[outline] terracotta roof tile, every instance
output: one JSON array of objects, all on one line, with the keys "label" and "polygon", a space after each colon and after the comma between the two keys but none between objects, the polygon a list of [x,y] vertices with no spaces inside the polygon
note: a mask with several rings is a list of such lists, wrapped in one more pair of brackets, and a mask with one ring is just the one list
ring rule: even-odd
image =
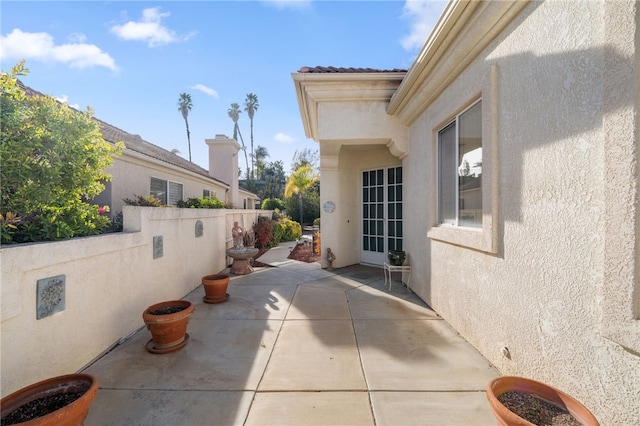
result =
[{"label": "terracotta roof tile", "polygon": [[357,68],[349,67],[351,68],[337,67],[321,67],[323,66],[309,67],[305,66],[299,69],[298,73],[377,73],[402,72],[406,73],[408,71],[405,69],[397,69],[385,70],[369,68]]}]

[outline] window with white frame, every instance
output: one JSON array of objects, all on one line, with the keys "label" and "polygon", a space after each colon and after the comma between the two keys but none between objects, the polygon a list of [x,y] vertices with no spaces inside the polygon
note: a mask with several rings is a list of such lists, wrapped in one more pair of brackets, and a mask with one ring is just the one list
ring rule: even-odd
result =
[{"label": "window with white frame", "polygon": [[438,224],[456,227],[482,228],[483,213],[482,174],[482,102],[479,100],[456,116],[453,120],[440,130],[437,135],[438,169],[438,184],[437,188],[438,196]]},{"label": "window with white frame", "polygon": [[183,199],[183,184],[162,179],[151,177],[150,188],[150,194],[161,200],[164,205],[176,205],[176,202]]}]

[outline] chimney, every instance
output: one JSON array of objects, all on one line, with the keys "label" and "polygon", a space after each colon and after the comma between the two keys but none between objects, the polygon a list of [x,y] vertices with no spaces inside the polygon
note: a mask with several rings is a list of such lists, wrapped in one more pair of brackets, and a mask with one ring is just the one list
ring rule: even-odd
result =
[{"label": "chimney", "polygon": [[240,145],[233,139],[221,134],[216,134],[215,139],[205,139],[206,144],[209,146],[209,175],[229,185],[230,187],[227,199],[233,206],[238,206],[239,198],[238,153],[240,149]]}]

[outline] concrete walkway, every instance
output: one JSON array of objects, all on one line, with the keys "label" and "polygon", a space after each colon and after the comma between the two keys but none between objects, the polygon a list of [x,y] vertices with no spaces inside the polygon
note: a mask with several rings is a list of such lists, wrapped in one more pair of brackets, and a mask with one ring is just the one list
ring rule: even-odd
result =
[{"label": "concrete walkway", "polygon": [[319,263],[309,264],[285,259],[294,243],[285,243],[267,252],[258,260],[277,267],[257,269],[247,276],[232,276],[228,301],[221,304],[202,303],[203,289],[199,287],[184,298],[197,305],[188,327],[189,343],[179,351],[161,355],[151,354],[144,349],[151,334],[144,328],[88,368],[86,372],[98,377],[100,388],[85,425],[403,425],[495,425],[484,392],[487,382],[500,374],[432,310],[396,280],[390,292],[385,288],[382,269],[360,266],[343,268],[332,273],[321,269]]}]

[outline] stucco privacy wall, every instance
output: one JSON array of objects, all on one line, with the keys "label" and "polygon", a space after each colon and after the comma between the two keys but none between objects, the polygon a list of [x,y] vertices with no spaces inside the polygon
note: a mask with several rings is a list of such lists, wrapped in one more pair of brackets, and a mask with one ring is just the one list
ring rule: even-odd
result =
[{"label": "stucco privacy wall", "polygon": [[[405,201],[408,211],[425,211],[425,216],[407,215],[405,229],[415,230],[406,236],[407,251],[414,255],[412,288],[505,374],[517,374],[545,381],[567,391],[585,403],[604,425],[637,425],[640,418],[640,359],[637,346],[640,341],[637,312],[633,313],[634,291],[638,292],[638,126],[638,58],[638,6],[632,2],[531,2],[410,124],[409,156],[403,161],[408,191]],[[498,179],[499,203],[498,245],[495,255],[426,236],[435,221],[435,133],[462,108],[481,96],[483,100],[483,138],[486,142],[497,134],[497,161],[483,163]],[[608,334],[615,321],[624,322],[625,337]],[[610,315],[610,299],[615,298],[625,315]],[[609,41],[621,31],[623,50]],[[454,39],[448,47],[453,52],[464,42]],[[433,73],[444,72],[442,62],[433,67]],[[510,359],[502,355],[501,347],[509,347]],[[491,82],[492,66],[498,72]],[[611,131],[623,137],[611,139]]]},{"label": "stucco privacy wall", "polygon": [[[77,371],[119,340],[143,326],[142,313],[147,306],[164,300],[179,299],[198,286],[203,275],[219,272],[227,266],[224,252],[231,240],[231,224],[236,220],[248,228],[261,215],[271,215],[270,211],[125,207],[123,207],[125,232],[63,241],[2,247],[0,251],[1,275],[1,342],[0,356],[2,396],[35,382],[54,376]],[[36,320],[36,280],[65,274],[65,306],[64,311]],[[162,236],[162,256],[154,259],[153,238]],[[196,237],[196,224],[202,221],[203,237]]]}]

